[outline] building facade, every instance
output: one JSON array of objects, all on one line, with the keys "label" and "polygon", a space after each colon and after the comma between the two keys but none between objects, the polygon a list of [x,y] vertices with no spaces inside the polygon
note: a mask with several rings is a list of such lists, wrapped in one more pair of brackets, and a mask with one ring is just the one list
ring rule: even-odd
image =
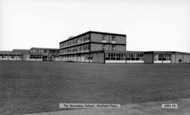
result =
[{"label": "building facade", "polygon": [[4,61],[8,61],[6,60],[11,61],[20,61],[24,58],[22,58],[22,54],[17,52],[7,51],[0,51],[0,60]]},{"label": "building facade", "polygon": [[30,48],[32,49],[27,50],[29,49],[15,49],[11,51],[0,51],[0,60],[5,61],[7,60],[12,61],[55,61],[59,51],[58,49],[50,48]]},{"label": "building facade", "polygon": [[109,33],[92,31],[88,31],[88,32],[72,37],[64,41],[60,42],[59,58],[61,58],[59,60],[65,61],[84,62],[104,63],[108,60],[116,60],[123,59],[124,61],[126,50],[126,35],[122,34]]},{"label": "building facade", "polygon": [[147,64],[164,63],[170,63],[174,64],[183,63],[190,63],[190,53],[183,52],[167,51],[127,51],[126,48],[127,44],[126,42],[127,36],[124,34],[111,33],[105,32],[89,31],[79,35],[71,37],[59,43],[59,49],[57,48],[40,48],[34,47],[30,49],[15,49],[11,51],[0,51],[0,61],[7,61],[5,60],[14,61],[62,61],[77,62],[100,63],[143,63]]},{"label": "building facade", "polygon": [[126,63],[144,63],[144,52],[142,51],[127,51],[126,56]]},{"label": "building facade", "polygon": [[30,57],[29,55],[30,60],[37,61],[55,61],[58,55],[59,51],[58,49],[54,48],[38,48],[34,47],[30,49]]},{"label": "building facade", "polygon": [[151,63],[149,64],[154,63],[171,63],[175,64],[182,63],[190,63],[190,53],[183,52],[167,51],[146,51],[148,52],[144,52],[144,63]]}]

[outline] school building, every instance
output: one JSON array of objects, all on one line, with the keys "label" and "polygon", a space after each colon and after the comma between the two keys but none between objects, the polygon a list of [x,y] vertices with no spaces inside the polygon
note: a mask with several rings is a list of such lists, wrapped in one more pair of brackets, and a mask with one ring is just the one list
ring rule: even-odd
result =
[{"label": "school building", "polygon": [[144,63],[151,63],[149,64],[154,63],[177,63],[175,64],[180,63],[190,63],[190,53],[184,52],[168,51],[146,51],[148,52],[144,52]]},{"label": "school building", "polygon": [[11,51],[0,51],[0,61],[7,61],[5,60],[14,61],[58,61],[75,62],[98,63],[143,63],[147,64],[160,63],[171,63],[175,64],[182,63],[190,63],[190,53],[185,52],[167,51],[128,51],[126,47],[127,47],[127,35],[123,34],[105,32],[89,31],[69,38],[59,43],[59,48],[42,48],[34,47],[30,49],[15,49]]},{"label": "school building", "polygon": [[126,35],[124,34],[109,33],[103,32],[89,31],[76,36],[75,36],[61,42],[60,43],[59,56],[60,60],[64,61],[83,62],[101,63],[105,63],[108,61],[114,61],[119,63],[125,61],[126,47]]},{"label": "school building", "polygon": [[0,51],[0,61],[8,61],[6,60],[11,61],[54,61],[57,56],[58,56],[58,51],[60,50],[53,48],[38,48],[34,47],[30,49],[14,49],[11,51]]}]

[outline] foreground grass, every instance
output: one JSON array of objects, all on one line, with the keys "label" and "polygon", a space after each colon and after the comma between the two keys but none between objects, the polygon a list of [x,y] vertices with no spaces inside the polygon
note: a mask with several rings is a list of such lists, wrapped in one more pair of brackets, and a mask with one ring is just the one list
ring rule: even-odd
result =
[{"label": "foreground grass", "polygon": [[0,62],[0,113],[4,114],[21,113],[27,113],[53,111],[59,110],[58,104],[62,102],[83,103],[118,103],[123,105],[130,103],[140,103],[150,101],[158,101],[181,98],[190,97],[190,65],[188,64],[141,64],[83,64],[75,63],[53,62]]}]

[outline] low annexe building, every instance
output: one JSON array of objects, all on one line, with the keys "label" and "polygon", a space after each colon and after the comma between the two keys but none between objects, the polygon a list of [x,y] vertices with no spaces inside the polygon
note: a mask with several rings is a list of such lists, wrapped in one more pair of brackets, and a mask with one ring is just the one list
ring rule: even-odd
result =
[{"label": "low annexe building", "polygon": [[11,51],[0,51],[0,61],[7,61],[5,60],[12,61],[55,61],[57,56],[58,56],[59,49],[53,48],[35,48],[35,47],[28,50],[29,49],[14,49]]},{"label": "low annexe building", "polygon": [[0,51],[0,61],[4,61],[8,60],[11,61],[15,61],[13,60],[18,61],[23,60],[23,57],[21,53],[14,52],[10,51]]},{"label": "low annexe building", "polygon": [[190,53],[184,52],[168,51],[147,51],[145,52],[144,53],[144,63],[190,63]]},{"label": "low annexe building", "polygon": [[58,56],[59,50],[60,49],[52,48],[40,48],[34,47],[30,49],[30,57],[29,58],[33,60],[44,61],[55,61]]},{"label": "low annexe building", "polygon": [[[173,64],[186,63],[190,63],[190,53],[185,52],[169,51],[127,51],[126,54],[125,63],[137,63],[154,64],[161,64],[168,63]],[[114,61],[110,62],[113,63],[114,63]]]}]

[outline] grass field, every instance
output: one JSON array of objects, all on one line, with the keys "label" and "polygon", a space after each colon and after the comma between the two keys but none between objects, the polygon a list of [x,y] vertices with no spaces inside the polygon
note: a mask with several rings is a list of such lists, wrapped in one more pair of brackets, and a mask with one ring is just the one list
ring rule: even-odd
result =
[{"label": "grass field", "polygon": [[85,103],[116,103],[121,104],[134,103],[138,103],[152,101],[159,101],[173,99],[190,97],[190,64],[83,64],[75,63],[53,62],[0,62],[0,114],[27,113],[51,111],[59,110],[58,104],[62,102]]}]

